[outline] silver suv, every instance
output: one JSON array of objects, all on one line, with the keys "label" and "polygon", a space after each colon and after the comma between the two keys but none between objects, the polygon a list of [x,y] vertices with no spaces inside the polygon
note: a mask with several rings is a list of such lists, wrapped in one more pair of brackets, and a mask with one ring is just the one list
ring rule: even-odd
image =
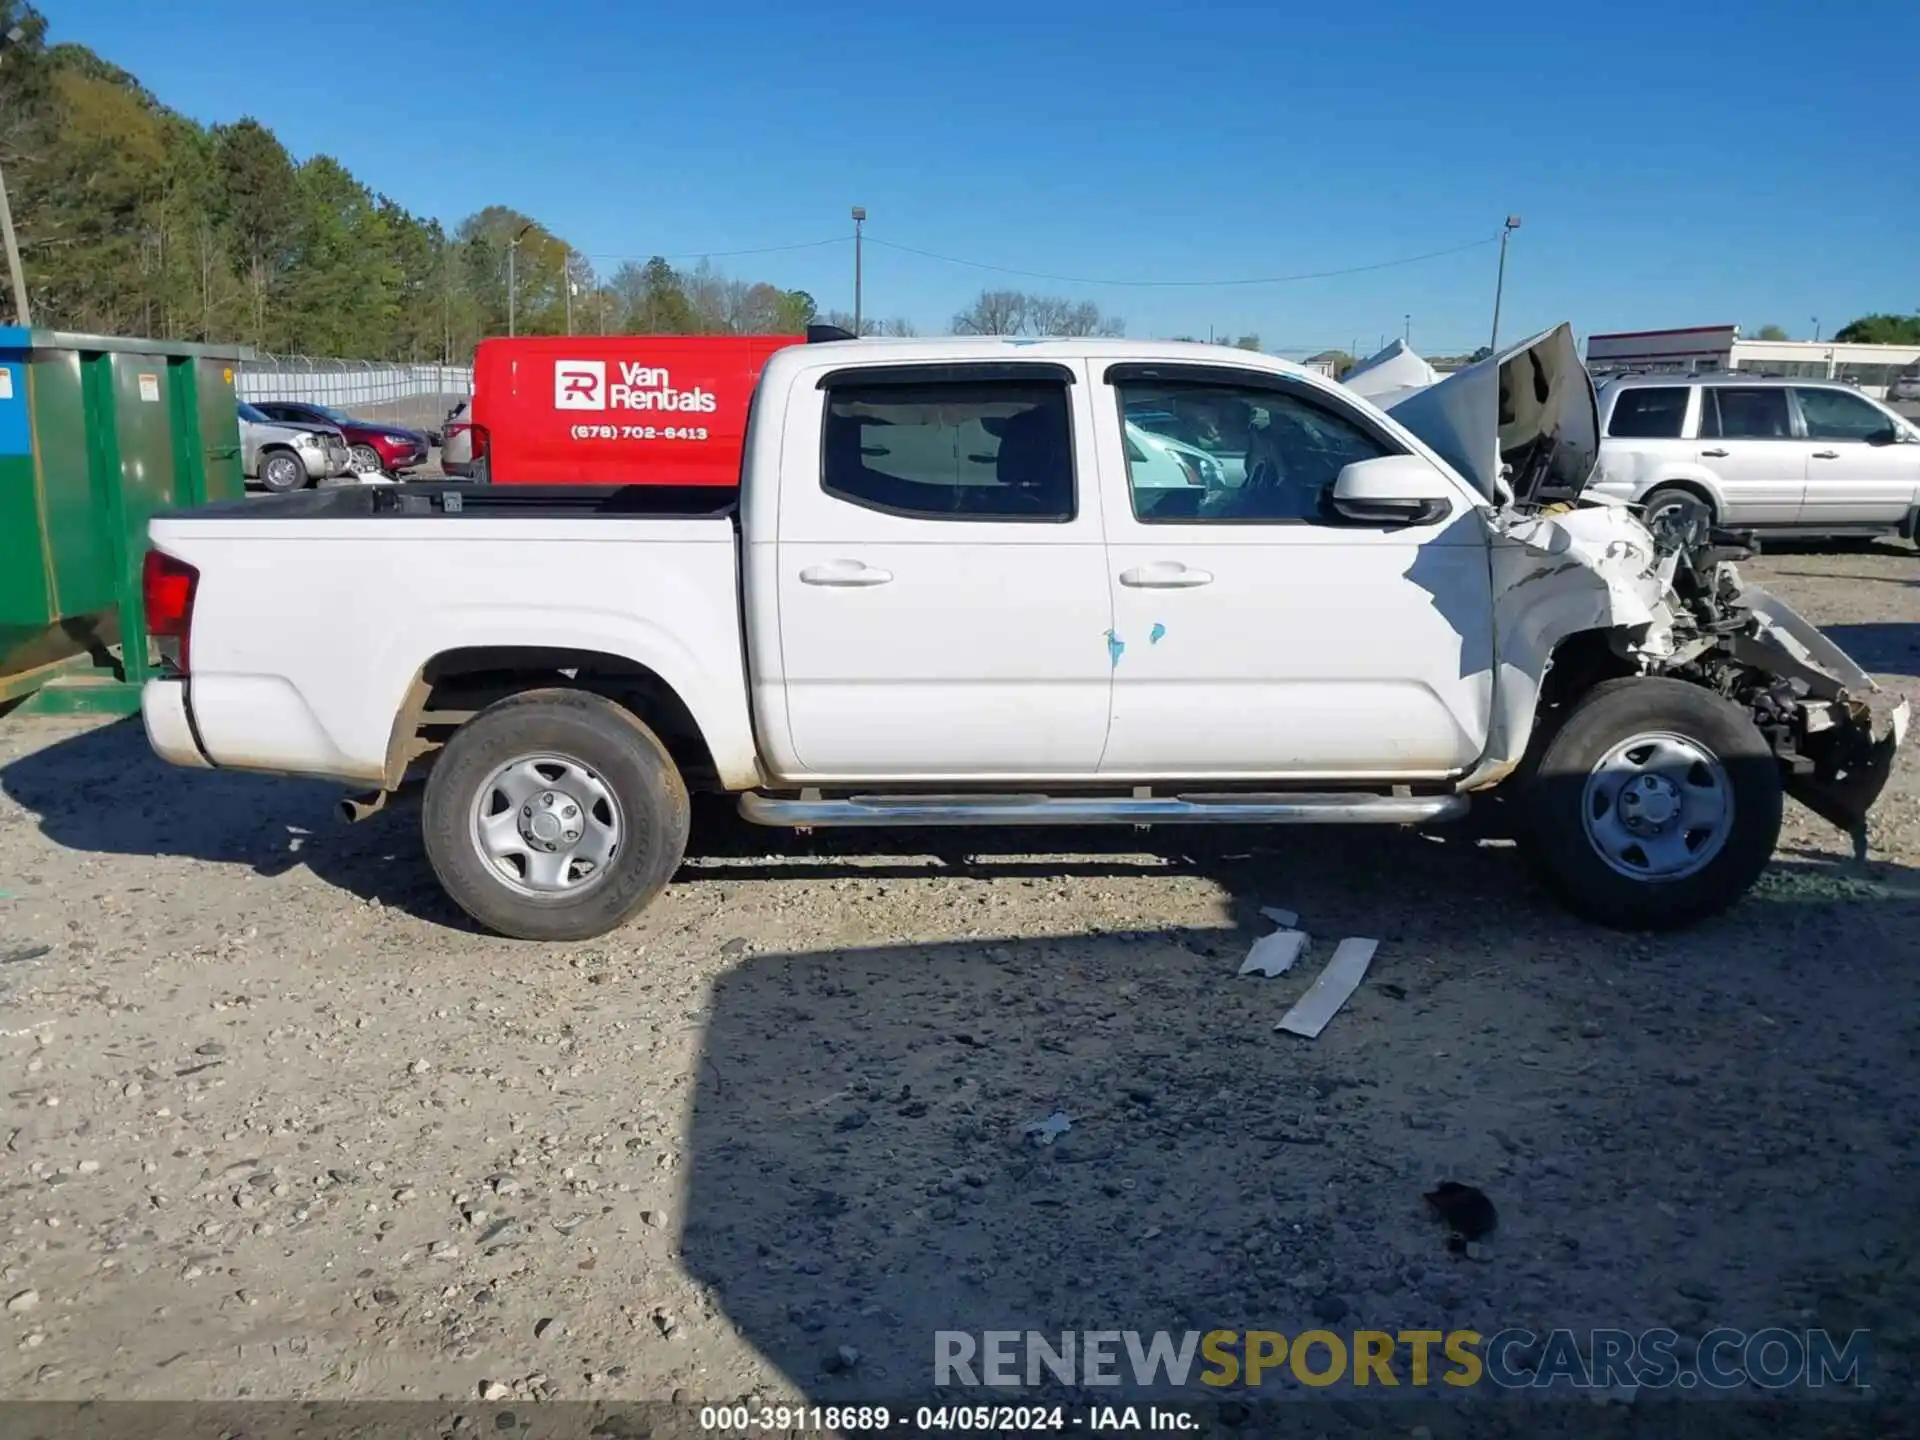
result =
[{"label": "silver suv", "polygon": [[1677,507],[1705,505],[1718,525],[1775,536],[1868,537],[1892,534],[1913,540],[1920,520],[1920,427],[1842,382],[1760,378],[1729,372],[1706,376],[1640,375],[1600,381],[1601,458],[1591,491],[1641,504],[1648,519]]}]

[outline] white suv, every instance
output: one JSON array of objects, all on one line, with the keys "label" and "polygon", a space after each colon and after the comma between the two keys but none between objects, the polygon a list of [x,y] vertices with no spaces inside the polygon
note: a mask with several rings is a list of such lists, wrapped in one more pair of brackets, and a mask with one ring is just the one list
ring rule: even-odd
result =
[{"label": "white suv", "polygon": [[1920,517],[1920,429],[1897,413],[1839,382],[1752,378],[1731,372],[1709,376],[1623,375],[1600,382],[1601,462],[1590,491],[1642,505],[1648,519],[1675,508],[1704,506],[1719,525],[1776,536],[1853,537],[1896,535],[1913,540]]}]

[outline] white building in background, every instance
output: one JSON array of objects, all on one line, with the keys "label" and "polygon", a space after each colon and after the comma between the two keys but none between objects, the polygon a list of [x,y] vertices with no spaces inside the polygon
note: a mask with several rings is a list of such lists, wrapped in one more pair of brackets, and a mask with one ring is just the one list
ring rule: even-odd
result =
[{"label": "white building in background", "polygon": [[1596,376],[1623,372],[1662,373],[1736,370],[1760,376],[1837,379],[1857,385],[1863,392],[1883,400],[1896,375],[1920,369],[1920,346],[1742,339],[1738,326],[1727,325],[1592,335],[1586,341],[1586,367]]}]

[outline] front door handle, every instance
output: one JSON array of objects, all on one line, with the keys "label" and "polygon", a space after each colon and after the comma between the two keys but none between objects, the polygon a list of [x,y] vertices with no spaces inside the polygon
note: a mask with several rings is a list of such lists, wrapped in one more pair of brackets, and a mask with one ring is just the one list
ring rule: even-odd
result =
[{"label": "front door handle", "polygon": [[1839,458],[1838,452],[1831,450],[1825,450],[1812,452],[1812,458],[1821,459],[1830,459]]},{"label": "front door handle", "polygon": [[892,572],[868,566],[856,560],[836,560],[825,564],[809,567],[801,571],[799,578],[804,584],[843,587],[865,587],[889,583],[893,578]]},{"label": "front door handle", "polygon": [[1145,566],[1131,568],[1121,573],[1119,579],[1121,584],[1132,588],[1154,588],[1159,589],[1190,588],[1211,583],[1214,578],[1210,572],[1188,567],[1178,562],[1155,562]]},{"label": "front door handle", "polygon": [[1724,458],[1728,456],[1729,452],[1722,448],[1709,448],[1701,451],[1702,456],[1708,458]]}]

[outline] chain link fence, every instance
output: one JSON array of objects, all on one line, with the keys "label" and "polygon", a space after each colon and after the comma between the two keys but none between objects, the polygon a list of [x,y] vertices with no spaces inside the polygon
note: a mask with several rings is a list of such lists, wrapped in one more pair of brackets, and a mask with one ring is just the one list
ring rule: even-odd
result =
[{"label": "chain link fence", "polygon": [[328,406],[354,416],[423,430],[440,428],[450,410],[473,393],[472,367],[330,359],[294,355],[273,356],[263,354],[237,368],[235,393],[244,401],[295,401]]}]

